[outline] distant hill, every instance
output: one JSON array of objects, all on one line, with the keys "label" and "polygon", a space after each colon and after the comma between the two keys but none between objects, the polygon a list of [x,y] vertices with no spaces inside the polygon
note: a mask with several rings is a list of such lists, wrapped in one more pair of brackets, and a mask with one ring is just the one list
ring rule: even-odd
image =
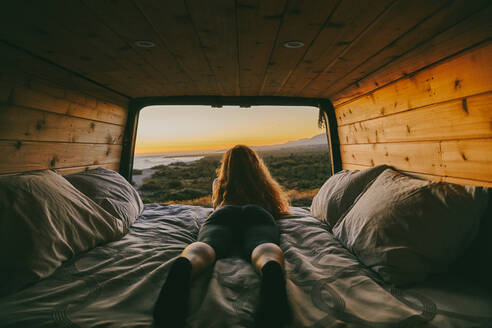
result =
[{"label": "distant hill", "polygon": [[282,149],[288,148],[292,148],[312,146],[327,145],[327,135],[323,133],[310,138],[306,138],[290,141],[280,144],[275,145],[257,146],[252,148],[258,151],[266,151]]},{"label": "distant hill", "polygon": [[[270,145],[260,146],[253,146],[252,148],[257,151],[273,151],[280,150],[291,149],[295,152],[294,148],[302,148],[305,150],[318,147],[327,145],[327,135],[323,133],[312,137],[289,141],[281,144]],[[223,148],[222,150],[210,151],[195,151],[172,153],[166,153],[147,155],[136,155],[136,157],[143,157],[141,156],[150,157],[154,156],[157,157],[177,157],[198,156],[202,156],[214,154],[218,155],[222,154],[228,150]]]}]

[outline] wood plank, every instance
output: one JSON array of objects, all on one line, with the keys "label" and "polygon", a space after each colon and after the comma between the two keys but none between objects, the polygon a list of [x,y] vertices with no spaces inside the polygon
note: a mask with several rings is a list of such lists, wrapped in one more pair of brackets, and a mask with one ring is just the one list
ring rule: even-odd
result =
[{"label": "wood plank", "polygon": [[2,125],[0,132],[0,139],[7,140],[51,141],[62,142],[75,142],[90,143],[113,144],[121,144],[124,130],[123,126],[99,122],[36,110],[20,107],[0,105],[0,121]]},{"label": "wood plank", "polygon": [[441,160],[440,146],[439,142],[413,142],[411,143],[395,143],[373,144],[341,145],[341,151],[342,163],[347,164],[355,164],[368,166],[372,166],[382,164],[388,164],[402,170],[426,173],[437,175],[444,175]]},{"label": "wood plank", "polygon": [[[135,40],[131,40],[125,39],[118,35],[118,30],[114,31],[104,24],[102,19],[95,14],[84,4],[79,0],[70,1],[58,0],[52,0],[50,10],[57,17],[57,21],[66,29],[72,33],[79,42],[93,49],[96,56],[104,56],[113,60],[123,68],[122,70],[112,71],[109,74],[117,85],[125,81],[134,88],[130,93],[133,97],[155,95],[160,95],[164,92],[163,75],[153,68],[146,62],[144,57],[133,48],[132,44]],[[135,6],[131,10],[138,10]]]},{"label": "wood plank", "polygon": [[67,175],[86,171],[102,167],[103,168],[109,169],[118,172],[119,167],[119,163],[112,163],[108,164],[96,165],[85,166],[75,167],[65,168],[55,169],[55,171],[62,175]]},{"label": "wood plank", "polygon": [[11,104],[19,106],[45,110],[56,113],[65,114],[67,113],[70,107],[71,103],[65,99],[54,97],[51,95],[33,90],[25,87],[18,87],[13,90],[10,101]]},{"label": "wood plank", "polygon": [[[61,87],[39,79],[34,77],[27,77],[27,84],[18,86],[25,86],[30,89],[49,95],[49,96],[61,99],[67,99],[67,93],[75,93],[73,92],[69,92]],[[82,99],[78,99],[77,103],[83,103]]]},{"label": "wood plank", "polygon": [[436,181],[438,182],[443,181],[443,179],[444,177],[436,175],[422,173],[420,172],[415,172],[399,170],[397,169],[399,172],[414,178],[432,181]]},{"label": "wood plank", "polygon": [[58,86],[66,90],[75,90],[109,102],[124,106],[128,106],[128,98],[110,91],[100,86],[60,68],[43,61],[24,52],[6,45],[0,42],[0,79],[9,83],[13,86],[27,86],[29,80],[36,79],[49,82]]},{"label": "wood plank", "polygon": [[[78,92],[61,88],[46,81],[42,81],[34,77],[30,77],[27,82],[28,88],[34,91],[49,95],[56,98],[65,99],[70,102],[73,108],[69,107],[69,112],[77,112],[74,107],[89,108],[90,110],[84,109],[82,110],[86,112],[93,113],[88,116],[79,111],[75,116],[86,118],[90,118],[102,121],[106,121],[109,119],[110,123],[124,125],[126,122],[127,111],[126,106],[122,106],[106,101]],[[93,109],[98,111],[99,115],[95,115],[92,110]],[[77,105],[81,106],[73,106],[72,104]],[[106,118],[107,115],[110,118]]]},{"label": "wood plank", "polygon": [[376,53],[359,64],[350,68],[350,71],[345,74],[323,91],[324,96],[330,95],[343,88],[352,82],[359,80],[369,73],[374,71],[401,56],[416,46],[427,41],[442,32],[451,27],[490,4],[490,0],[480,0],[471,2],[457,1],[447,4],[439,10],[426,17],[423,21],[419,22],[415,27],[408,31]]},{"label": "wood plank", "polygon": [[339,126],[370,119],[415,108],[490,91],[492,83],[492,63],[490,59],[492,55],[492,41],[487,43],[422,71],[377,90],[366,96],[358,98],[353,101],[340,105],[336,107],[336,114]]},{"label": "wood plank", "polygon": [[[482,186],[487,187],[492,187],[492,182],[488,181],[475,180],[443,176],[434,175],[415,172],[405,171],[401,171],[408,175],[413,176],[424,179],[434,181],[440,181],[464,185]],[[346,163],[342,165],[344,170],[362,170],[372,167],[370,166],[359,165]]]},{"label": "wood plank", "polygon": [[351,84],[345,85],[340,84],[332,87],[334,91],[330,92],[330,98],[335,105],[339,105],[355,97],[363,95],[377,88],[385,85],[413,73],[442,59],[453,55],[484,40],[492,38],[492,6],[489,7],[471,16],[465,20],[425,42],[387,64],[379,66],[374,72],[369,69],[364,70],[366,75],[362,78],[349,77],[355,81],[347,81]]},{"label": "wood plank", "polygon": [[[107,72],[121,71],[122,67],[114,60],[105,56],[99,56],[93,47],[88,47],[82,42],[74,42],[72,33],[63,28],[57,21],[60,15],[56,14],[49,2],[29,2],[20,0],[8,2],[0,13],[0,38],[49,60],[70,70],[110,87],[114,87],[112,79]],[[126,79],[117,82],[121,85],[126,84]],[[125,85],[126,91],[130,90],[130,85]]]},{"label": "wood plank", "polygon": [[63,114],[110,123],[121,125],[125,125],[127,114],[127,110],[121,107],[104,102],[98,102],[95,108],[78,104],[72,103],[65,99],[54,97],[51,95],[23,87],[18,87],[13,90],[10,99],[11,104],[18,106],[44,110],[56,113]]},{"label": "wood plank", "polygon": [[[52,0],[52,7],[51,11],[58,16],[57,20],[68,30],[82,43],[89,47],[93,48],[96,56],[104,56],[110,58],[119,64],[124,69],[108,72],[116,84],[120,84],[124,81],[134,86],[130,94],[134,97],[154,95],[160,95],[164,93],[165,89],[163,82],[168,82],[165,77],[148,63],[143,55],[136,51],[133,44],[136,39],[126,39],[119,35],[117,30],[113,30],[103,22],[104,17],[100,17],[84,4],[80,0],[76,0],[68,2],[63,0]],[[138,8],[132,6],[130,10],[138,11]]]},{"label": "wood plank", "polygon": [[387,65],[382,67],[366,76],[361,80],[357,80],[342,90],[329,96],[335,105],[339,105],[354,98],[365,94],[377,88],[385,85],[415,72],[442,59],[453,55],[460,51],[480,42],[492,38],[492,22],[490,18],[492,14],[492,6],[470,17],[461,23],[436,36],[436,37],[410,51]]},{"label": "wood plank", "polygon": [[300,93],[304,96],[325,96],[325,91],[331,84],[339,79],[349,72],[352,68],[356,67],[365,60],[376,54],[382,49],[394,42],[404,34],[425,19],[447,4],[448,0],[425,1],[427,0],[413,0],[411,1],[396,1],[372,24],[363,33],[363,35],[355,40],[350,44],[332,61],[323,69],[323,73],[320,74],[307,85]]},{"label": "wood plank", "polygon": [[[171,53],[165,42],[154,29],[133,1],[129,0],[123,0],[115,2],[111,1],[87,0],[82,0],[84,4],[92,10],[104,24],[114,31],[122,38],[127,41],[127,46],[130,47],[144,59],[148,68],[159,72],[162,87],[160,95],[183,95],[192,94],[190,90],[197,90],[198,88],[193,81],[182,68],[175,54]],[[144,40],[153,42],[156,47],[147,49],[138,47],[133,42],[139,40]]]},{"label": "wood plank", "polygon": [[240,74],[240,79],[239,83],[241,96],[258,96],[268,64],[272,46],[275,42],[285,5],[286,0],[265,1],[257,0],[241,0],[237,7],[238,23],[239,70]]},{"label": "wood plank", "polygon": [[[92,101],[86,96],[80,93],[74,92],[65,92],[65,98],[72,103],[74,103],[94,108],[96,106],[97,102],[96,100]],[[32,87],[30,87],[35,90],[37,89]]]},{"label": "wood plank", "polygon": [[[317,37],[324,27],[331,14],[339,1],[333,0],[318,1],[316,0],[287,1],[287,7],[283,15],[277,38],[273,46],[269,61],[260,92],[260,95],[275,95],[286,82],[294,69],[302,59],[313,41]],[[293,49],[286,48],[282,45],[287,41],[296,41],[301,40],[305,45],[305,47]]]},{"label": "wood plank", "polygon": [[[433,175],[407,171],[398,170],[398,169],[392,166],[392,168],[397,170],[410,176],[423,179],[441,181],[443,177],[439,176]],[[343,169],[346,170],[364,170],[373,167],[373,166],[360,165],[356,164],[344,163],[343,165]]]},{"label": "wood plank", "polygon": [[3,159],[0,163],[0,174],[11,173],[54,168],[64,168],[78,166],[83,166],[113,163],[119,163],[122,146],[118,145],[89,144],[67,143],[36,142],[4,141],[0,141],[0,153],[4,154]]},{"label": "wood plank", "polygon": [[172,2],[156,0],[140,0],[135,3],[149,22],[171,53],[173,53],[176,60],[192,80],[199,90],[201,95],[217,95],[219,92],[217,81],[208,61],[203,52],[200,40],[192,24],[186,5],[184,1],[172,1]]},{"label": "wood plank", "polygon": [[442,181],[452,183],[463,185],[481,186],[485,187],[492,188],[492,182],[490,181],[486,181],[467,179],[451,177],[444,177],[443,176]]},{"label": "wood plank", "polygon": [[[402,173],[419,178],[428,180],[433,181],[439,181],[446,182],[463,185],[479,186],[488,187],[492,187],[492,181],[487,181],[468,179],[444,176],[420,173],[418,172],[402,171]],[[362,170],[372,167],[370,166],[359,165],[346,163],[342,166],[344,170]]]},{"label": "wood plank", "polygon": [[[413,177],[434,181],[442,181],[443,177],[441,176],[422,173],[417,172],[405,171],[401,170],[397,169],[399,168],[393,167],[402,173]],[[345,163],[344,165],[343,163],[343,169],[348,170],[364,170],[372,167],[373,166],[369,166],[354,164]]]},{"label": "wood plank", "polygon": [[67,114],[71,116],[81,117],[98,121],[111,123],[123,126],[125,124],[127,116],[127,111],[121,107],[113,105],[103,102],[98,102],[95,109],[87,106],[83,106],[78,104],[71,103]]},{"label": "wood plank", "polygon": [[322,73],[324,68],[328,65],[359,35],[378,17],[393,0],[362,1],[356,0],[343,0],[335,9],[332,15],[326,23],[318,36],[307,50],[305,56],[295,69],[281,89],[278,94],[284,96],[299,96],[302,89],[312,80]]},{"label": "wood plank", "polygon": [[473,138],[492,138],[492,92],[479,95],[411,110],[404,112],[342,126],[338,128],[341,144],[347,144],[390,142],[397,142],[443,140]]},{"label": "wood plank", "polygon": [[[61,0],[53,0],[48,2],[38,3],[33,4],[31,10],[37,10],[42,13],[46,13],[44,19],[50,18],[59,24],[59,28],[70,33],[72,39],[77,40],[78,45],[92,50],[90,57],[83,57],[85,61],[97,63],[101,57],[116,63],[120,69],[113,69],[105,74],[106,76],[114,78],[116,84],[126,83],[127,91],[131,90],[131,94],[135,96],[135,92],[140,92],[141,95],[146,95],[150,85],[155,83],[141,83],[144,75],[145,67],[139,63],[132,63],[128,65],[128,52],[126,43],[104,25],[97,21],[92,13],[83,5],[77,0],[68,2]],[[117,85],[106,83],[106,86],[114,87],[116,89],[120,89]],[[57,35],[60,32],[51,30],[45,32]],[[73,57],[78,58],[79,53],[72,53]],[[129,88],[129,82],[133,83],[133,87]],[[119,50],[111,52],[115,47]],[[136,53],[133,58],[138,58]],[[47,30],[49,26],[43,27]]]},{"label": "wood plank", "polygon": [[492,138],[485,139],[462,140],[456,141],[443,141],[441,146],[442,150],[442,155],[445,175],[454,177],[488,181],[492,181]]},{"label": "wood plank", "polygon": [[[27,75],[21,72],[16,71],[12,71],[6,67],[9,63],[0,63],[0,102],[4,103],[8,103],[10,99],[10,96],[12,92],[14,87],[18,85],[26,85],[27,81]],[[1,43],[0,45],[0,52],[1,50]],[[2,56],[0,55],[0,61]]]},{"label": "wood plank", "polygon": [[[145,68],[130,66],[119,56],[111,56],[107,51],[101,50],[101,44],[108,48],[116,42],[121,41],[113,32],[109,31],[114,36],[100,43],[101,35],[105,31],[99,30],[95,33],[97,25],[93,20],[93,15],[87,15],[87,9],[80,6],[78,1],[65,2],[56,0],[45,2],[27,3],[21,0],[9,5],[5,10],[5,14],[13,16],[13,20],[4,22],[6,34],[2,37],[10,42],[64,67],[68,70],[73,71],[116,90],[132,95],[138,93],[145,96],[149,85],[154,85],[154,83],[135,83],[133,74],[140,75]],[[82,29],[76,30],[82,24]]]},{"label": "wood plank", "polygon": [[202,49],[216,77],[219,87],[219,91],[222,95],[233,96],[239,96],[239,69],[236,26],[237,28],[236,13],[236,6],[235,2],[226,0],[219,0],[211,2],[204,2],[200,0],[191,0],[186,2],[193,26],[194,25],[201,43]]},{"label": "wood plank", "polygon": [[[112,103],[100,100],[96,100],[96,105],[95,110],[96,108],[98,114],[101,118],[97,119],[101,121],[111,120],[111,123],[121,125],[125,125],[128,115],[128,109]],[[87,108],[94,108],[91,106],[84,106]]]},{"label": "wood plank", "polygon": [[352,171],[359,170],[363,170],[371,167],[373,166],[368,166],[356,164],[346,163],[342,163],[342,169],[345,170],[354,170]]}]

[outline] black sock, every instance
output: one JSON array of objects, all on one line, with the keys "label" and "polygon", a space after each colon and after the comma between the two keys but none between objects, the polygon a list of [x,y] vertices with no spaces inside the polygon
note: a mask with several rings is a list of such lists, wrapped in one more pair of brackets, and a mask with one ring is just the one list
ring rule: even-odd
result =
[{"label": "black sock", "polygon": [[179,257],[175,261],[172,266],[155,304],[154,311],[154,319],[158,326],[163,327],[184,327],[188,309],[188,303],[190,291],[192,268],[191,262],[187,258]]},{"label": "black sock", "polygon": [[263,266],[262,271],[263,278],[261,284],[259,304],[255,314],[255,328],[273,327],[271,328],[283,327],[290,318],[290,314],[287,299],[284,273],[279,263],[275,261],[269,261]]}]

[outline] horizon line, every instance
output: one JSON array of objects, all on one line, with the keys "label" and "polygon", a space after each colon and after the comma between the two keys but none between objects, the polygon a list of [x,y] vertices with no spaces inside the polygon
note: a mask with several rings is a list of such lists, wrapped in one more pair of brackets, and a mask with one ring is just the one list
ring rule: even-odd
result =
[{"label": "horizon line", "polygon": [[[139,152],[135,149],[135,155],[145,156],[171,154],[183,154],[188,153],[191,155],[198,153],[207,153],[205,154],[214,153],[224,153],[233,146],[229,147],[222,148],[202,149],[187,150],[173,151],[169,151]],[[281,143],[277,143],[273,144],[271,143],[256,145],[247,145],[247,143],[237,143],[240,144],[245,144],[253,149],[259,147],[271,147],[284,145],[288,143],[308,139],[312,139],[325,133],[321,133],[315,135],[311,137],[307,137],[298,139],[288,140]]]}]

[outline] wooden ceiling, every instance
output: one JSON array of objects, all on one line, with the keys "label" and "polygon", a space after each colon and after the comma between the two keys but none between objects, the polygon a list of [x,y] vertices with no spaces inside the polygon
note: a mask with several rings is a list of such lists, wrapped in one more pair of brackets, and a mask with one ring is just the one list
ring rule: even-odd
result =
[{"label": "wooden ceiling", "polygon": [[[446,0],[242,0],[47,0],[39,1],[17,0],[3,0],[0,5],[0,40],[5,45],[26,52],[62,67],[129,98],[161,96],[196,95],[248,96],[283,96],[332,98],[355,85],[363,78],[380,69],[475,14],[482,12],[491,4],[489,0],[454,1]],[[283,46],[285,41],[303,41],[305,47],[289,49]],[[134,45],[139,39],[156,43],[154,48],[145,49]]]}]

